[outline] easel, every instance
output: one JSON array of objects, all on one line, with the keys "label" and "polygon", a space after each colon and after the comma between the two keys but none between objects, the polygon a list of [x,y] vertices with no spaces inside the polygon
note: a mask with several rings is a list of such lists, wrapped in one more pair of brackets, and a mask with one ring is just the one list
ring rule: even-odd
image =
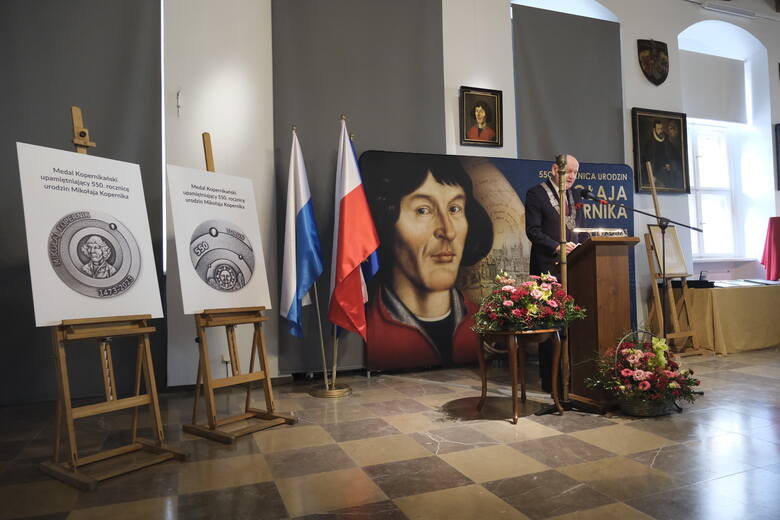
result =
[{"label": "easel", "polygon": [[[196,389],[193,409],[192,424],[181,426],[185,432],[228,444],[234,443],[238,437],[283,424],[296,424],[297,418],[276,413],[272,392],[272,386],[268,368],[266,350],[262,327],[262,323],[269,319],[262,314],[266,307],[247,307],[243,308],[209,309],[195,316],[200,357],[196,379]],[[232,376],[214,380],[211,370],[206,331],[207,327],[225,327]],[[215,390],[239,385],[246,385],[246,397],[244,413],[220,419],[217,418]],[[235,330],[235,325],[252,324],[254,328],[249,373],[241,373]],[[266,406],[266,410],[261,410],[251,407],[251,384],[256,381],[263,381]],[[214,172],[214,162],[209,133],[202,133],[207,171]],[[202,387],[206,403],[208,424],[197,424],[199,399]],[[226,431],[219,427],[251,419],[262,419],[263,423],[252,424],[236,430]],[[255,372],[255,357],[259,358],[260,370]]]},{"label": "easel", "polygon": [[[172,459],[184,460],[187,454],[163,445],[164,435],[148,335],[156,330],[147,324],[152,315],[110,317],[63,320],[60,325],[52,328],[52,340],[58,383],[58,397],[56,407],[56,429],[53,450],[53,460],[41,463],[42,471],[59,480],[84,490],[94,490],[99,482],[120,475]],[[105,395],[105,401],[91,405],[72,407],[65,348],[66,341],[98,338]],[[79,458],[74,420],[122,410],[133,408],[131,444]],[[134,396],[118,399],[110,344],[113,338],[119,336],[134,336],[138,338]],[[96,146],[89,138],[88,130],[84,126],[80,108],[73,106],[71,110],[74,134],[73,142],[78,153],[87,154],[87,148]],[[88,474],[79,468],[141,450],[150,452],[153,456],[140,460],[132,460],[123,465],[115,465]],[[150,405],[155,441],[137,438],[138,408],[145,405]],[[66,432],[67,461],[60,461],[60,447],[63,425]],[[147,393],[140,394],[141,377],[143,373]]]},{"label": "easel", "polygon": [[[687,280],[689,274],[681,274],[677,273],[664,275],[656,270],[656,254],[653,239],[649,233],[645,233],[644,236],[651,280],[653,299],[650,306],[648,319],[650,323],[656,322],[657,328],[661,335],[671,342],[676,354],[682,356],[701,355],[705,353],[699,346],[698,338],[692,327],[691,319],[692,315],[692,305]],[[660,292],[657,281],[665,279],[665,296],[668,307],[672,332],[666,332]],[[656,217],[661,215],[651,164],[646,163]],[[675,300],[671,281],[679,278],[682,293],[680,300]],[[685,314],[685,329],[682,328],[680,320],[684,310]],[[690,348],[686,348],[690,338]]]}]

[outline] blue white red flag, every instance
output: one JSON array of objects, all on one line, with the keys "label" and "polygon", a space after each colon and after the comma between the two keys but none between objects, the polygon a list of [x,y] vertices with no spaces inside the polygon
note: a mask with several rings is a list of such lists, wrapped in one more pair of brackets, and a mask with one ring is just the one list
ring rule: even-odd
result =
[{"label": "blue white red flag", "polygon": [[298,337],[302,337],[301,315],[303,305],[310,302],[309,298],[304,299],[317,278],[322,274],[323,266],[320,249],[320,245],[302,152],[295,130],[293,130],[288,181],[283,268],[280,313],[287,320],[290,333]]},{"label": "blue white red flag", "polygon": [[331,277],[331,293],[328,317],[331,322],[339,327],[358,333],[366,340],[366,322],[364,306],[367,300],[367,292],[364,275],[361,265],[375,253],[379,246],[379,241],[366,198],[355,153],[349,138],[345,121],[342,119],[339,143],[335,195],[335,208],[334,231]]}]

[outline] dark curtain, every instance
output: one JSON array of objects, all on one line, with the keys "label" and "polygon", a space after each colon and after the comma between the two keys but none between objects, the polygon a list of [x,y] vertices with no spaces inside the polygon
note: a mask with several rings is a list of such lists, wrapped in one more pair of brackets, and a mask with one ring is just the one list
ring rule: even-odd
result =
[{"label": "dark curtain", "polygon": [[[160,0],[114,0],[110,2],[39,0],[5,0],[0,3],[0,50],[2,69],[0,84],[0,166],[4,183],[0,191],[1,227],[5,245],[0,251],[0,314],[3,326],[2,359],[0,366],[0,405],[53,399],[57,392],[49,329],[35,327],[15,141],[73,151],[70,106],[80,106],[96,147],[89,154],[140,164],[158,273],[161,279],[162,201],[161,153]],[[76,344],[67,350],[73,396],[103,395],[97,345],[93,343]],[[134,342],[116,340],[113,355],[120,392],[130,392],[133,383],[135,359]],[[157,320],[158,333],[153,337],[153,353],[158,385],[166,380],[163,320]]]},{"label": "dark curtain", "polygon": [[581,162],[600,163],[624,163],[623,105],[622,98],[620,28],[618,23],[588,18],[517,5],[512,5],[516,100],[519,158],[552,160],[555,155],[565,152],[575,155]]},{"label": "dark curtain", "polygon": [[[371,149],[397,151],[446,153],[442,43],[442,9],[440,0],[399,0],[391,2],[356,0],[273,0],[274,129],[279,221],[283,224],[285,207],[292,124],[296,125],[305,159],[326,270],[318,283],[323,322],[327,311],[334,204],[333,198],[340,114],[346,114],[349,132],[354,133],[357,153]],[[280,372],[322,371],[315,311],[310,307],[304,307],[304,341],[290,336],[283,322],[280,326]],[[340,349],[340,366],[363,367],[363,348],[358,336],[349,333]],[[284,230],[279,228],[279,265],[282,265]],[[330,347],[329,332],[325,329],[329,357]]]}]

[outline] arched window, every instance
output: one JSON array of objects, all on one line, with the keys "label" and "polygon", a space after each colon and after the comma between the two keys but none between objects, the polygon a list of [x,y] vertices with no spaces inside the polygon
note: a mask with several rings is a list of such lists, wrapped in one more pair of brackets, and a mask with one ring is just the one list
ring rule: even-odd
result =
[{"label": "arched window", "polygon": [[758,258],[762,250],[767,218],[773,214],[774,201],[768,64],[767,51],[763,44],[745,29],[723,21],[708,20],[691,25],[678,35],[683,103],[683,108],[688,116],[689,155],[691,176],[690,210],[692,223],[704,229],[704,234],[692,233],[693,258]]}]

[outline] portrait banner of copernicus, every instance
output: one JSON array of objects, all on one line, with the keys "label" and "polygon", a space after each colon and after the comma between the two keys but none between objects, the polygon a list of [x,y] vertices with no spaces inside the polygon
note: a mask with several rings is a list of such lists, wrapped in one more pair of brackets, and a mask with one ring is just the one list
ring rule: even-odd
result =
[{"label": "portrait banner of copernicus", "polygon": [[[528,278],[531,244],[526,234],[525,193],[549,177],[552,160],[533,160],[378,151],[365,151],[360,158],[360,168],[367,201],[380,239],[379,272],[367,282],[368,300],[366,307],[367,333],[365,365],[370,370],[383,370],[462,365],[476,362],[479,345],[478,335],[472,331],[474,313],[480,300],[492,291],[496,273],[505,271],[518,280]],[[627,165],[582,162],[575,189],[589,188],[602,199],[633,205],[633,174]],[[587,203],[581,208],[591,226],[633,229],[633,214],[617,206]]]}]

